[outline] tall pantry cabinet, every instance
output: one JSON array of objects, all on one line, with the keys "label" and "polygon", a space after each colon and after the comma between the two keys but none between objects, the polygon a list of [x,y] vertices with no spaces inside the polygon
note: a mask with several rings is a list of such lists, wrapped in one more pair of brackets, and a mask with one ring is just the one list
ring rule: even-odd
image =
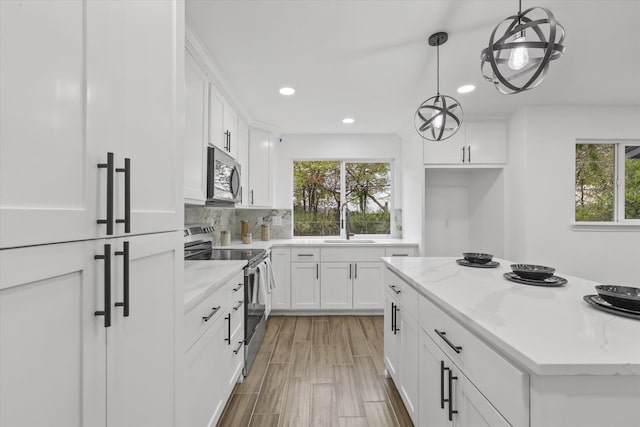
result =
[{"label": "tall pantry cabinet", "polygon": [[180,0],[156,0],[120,2],[66,1],[31,2],[3,0],[0,5],[0,351],[0,425],[15,426],[47,425],[82,426],[177,426],[176,394],[180,349],[177,342],[182,312],[182,187],[181,136],[183,116],[184,65],[184,3]]}]

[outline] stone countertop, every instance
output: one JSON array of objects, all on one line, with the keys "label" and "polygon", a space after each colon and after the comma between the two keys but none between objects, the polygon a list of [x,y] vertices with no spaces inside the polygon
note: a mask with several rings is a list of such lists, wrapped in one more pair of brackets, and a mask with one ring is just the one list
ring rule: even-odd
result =
[{"label": "stone countertop", "polygon": [[216,261],[208,260],[206,261],[184,261],[184,310],[185,314],[191,310],[213,293],[236,274],[241,272],[247,261]]},{"label": "stone countertop", "polygon": [[345,240],[338,237],[333,238],[329,237],[325,238],[307,238],[277,239],[267,241],[263,241],[255,238],[251,244],[244,244],[239,240],[233,240],[229,246],[215,246],[216,249],[268,249],[272,247],[287,247],[310,246],[335,247],[350,247],[354,246],[358,247],[371,246],[417,246],[418,243],[402,239],[361,239],[366,241],[358,242],[359,239],[352,239],[347,243],[338,242],[328,243],[324,240]]},{"label": "stone countertop", "polygon": [[501,265],[497,268],[471,268],[458,265],[453,258],[388,258],[383,258],[384,263],[419,292],[432,301],[461,323],[532,373],[543,375],[640,375],[640,321],[598,311],[583,301],[583,295],[596,294],[594,287],[598,283],[556,272],[556,274],[567,279],[568,283],[561,287],[543,287],[523,285],[506,280],[502,275],[510,270],[512,262],[498,259]]}]

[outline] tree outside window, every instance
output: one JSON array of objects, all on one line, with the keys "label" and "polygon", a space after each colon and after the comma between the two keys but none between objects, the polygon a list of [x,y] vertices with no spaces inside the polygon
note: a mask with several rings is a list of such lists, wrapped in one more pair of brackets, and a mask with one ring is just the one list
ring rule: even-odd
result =
[{"label": "tree outside window", "polygon": [[390,234],[391,174],[391,164],[387,162],[302,161],[294,161],[293,169],[294,175],[293,203],[294,207],[294,236],[322,236],[341,235],[341,207],[346,202],[349,213],[348,218],[349,231],[358,234]]}]

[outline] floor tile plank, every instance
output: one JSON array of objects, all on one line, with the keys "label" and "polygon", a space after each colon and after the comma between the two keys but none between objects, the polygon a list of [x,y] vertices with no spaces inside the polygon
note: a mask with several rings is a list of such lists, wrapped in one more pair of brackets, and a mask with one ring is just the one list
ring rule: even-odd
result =
[{"label": "floor tile plank", "polygon": [[312,346],[311,357],[311,365],[309,371],[310,379],[312,383],[334,383],[334,378],[333,365],[337,359],[335,352],[335,348],[331,346]]},{"label": "floor tile plank", "polygon": [[384,387],[377,374],[375,365],[370,356],[354,356],[354,362],[357,385],[361,400],[364,402],[373,401],[387,401],[387,396]]},{"label": "floor tile plank", "polygon": [[294,338],[293,337],[294,342],[301,341],[312,341],[312,327],[311,329],[312,322],[311,317],[298,317],[296,323],[295,329]]},{"label": "floor tile plank", "polygon": [[308,427],[310,424],[311,400],[311,384],[307,379],[301,378],[288,378],[288,385],[280,418],[279,425],[285,427]]},{"label": "floor tile plank", "polygon": [[336,392],[336,415],[340,417],[349,416],[363,416],[364,412],[358,389],[358,385],[354,366],[346,365],[334,365],[334,372]]},{"label": "floor tile plank", "polygon": [[334,425],[335,413],[335,407],[336,403],[335,398],[335,384],[312,384],[311,419],[311,427],[325,427]]},{"label": "floor tile plank", "polygon": [[222,427],[229,427],[248,426],[258,394],[256,393],[249,394],[233,394],[224,411],[221,420],[218,425]]},{"label": "floor tile plank", "polygon": [[312,328],[313,332],[313,336],[312,340],[314,345],[329,345],[328,322],[314,322]]},{"label": "floor tile plank", "polygon": [[368,316],[363,316],[358,319],[362,329],[366,338],[371,338],[375,337],[377,333],[377,329],[373,322],[372,317]]},{"label": "floor tile plank", "polygon": [[294,331],[293,329],[286,329],[280,331],[272,355],[271,359],[271,363],[289,363],[291,359]]},{"label": "floor tile plank", "polygon": [[284,393],[286,384],[286,379],[289,366],[288,364],[270,364],[265,375],[264,381],[258,398],[254,412],[257,413],[280,413]]},{"label": "floor tile plank", "polygon": [[370,350],[365,338],[365,336],[361,328],[354,328],[352,329],[346,329],[342,331],[344,337],[349,345],[350,351],[353,356],[365,356],[370,354]]},{"label": "floor tile plank", "polygon": [[291,368],[289,372],[289,377],[310,378],[311,358],[311,352],[312,346],[311,342],[305,341],[294,342],[293,347],[291,363]]},{"label": "floor tile plank", "polygon": [[338,417],[338,427],[369,427],[368,421],[366,417]]},{"label": "floor tile plank", "polygon": [[413,424],[409,415],[405,408],[400,395],[391,378],[389,377],[382,376],[384,386],[392,408],[395,414],[400,427],[413,427]]},{"label": "floor tile plank", "polygon": [[254,414],[252,417],[250,427],[277,427],[279,422],[279,414]]},{"label": "floor tile plank", "polygon": [[271,352],[258,352],[248,375],[244,378],[243,382],[237,385],[236,388],[235,393],[258,393],[262,384],[267,367],[271,356]]},{"label": "floor tile plank", "polygon": [[364,402],[363,405],[369,427],[389,427],[398,425],[396,419],[388,402]]}]

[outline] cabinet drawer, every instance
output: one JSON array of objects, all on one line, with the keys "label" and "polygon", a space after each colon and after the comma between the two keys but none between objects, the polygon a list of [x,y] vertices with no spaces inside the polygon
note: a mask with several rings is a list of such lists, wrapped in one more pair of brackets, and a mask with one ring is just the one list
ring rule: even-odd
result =
[{"label": "cabinet drawer", "polygon": [[383,247],[353,247],[349,248],[321,248],[321,258],[323,262],[334,262],[345,261],[349,262],[368,261],[379,261],[381,257],[385,256],[385,251]]},{"label": "cabinet drawer", "polygon": [[297,262],[299,261],[304,262],[316,262],[320,260],[320,248],[314,247],[307,248],[306,246],[301,248],[292,248],[291,253],[291,262]]},{"label": "cabinet drawer", "polygon": [[242,270],[231,279],[224,285],[227,290],[227,297],[226,302],[230,309],[236,306],[238,301],[243,301],[244,297],[244,274]]},{"label": "cabinet drawer", "polygon": [[230,322],[231,321],[230,329],[232,337],[239,330],[244,330],[244,301],[239,300],[229,306],[228,312],[231,316]]},{"label": "cabinet drawer", "polygon": [[221,317],[227,305],[227,291],[226,286],[223,286],[186,314],[184,320],[184,335],[185,351],[192,347],[195,343],[207,330],[214,323]]},{"label": "cabinet drawer", "polygon": [[436,343],[507,420],[512,426],[527,426],[529,409],[529,377],[465,328],[425,297],[420,296],[419,300],[420,326]]},{"label": "cabinet drawer", "polygon": [[408,256],[416,256],[416,248],[414,247],[388,247],[386,248],[385,249],[385,257]]},{"label": "cabinet drawer", "polygon": [[385,275],[385,283],[386,289],[391,288],[396,295],[398,299],[400,307],[403,313],[402,315],[410,315],[417,323],[418,319],[418,292],[414,289],[398,276],[387,268]]}]

